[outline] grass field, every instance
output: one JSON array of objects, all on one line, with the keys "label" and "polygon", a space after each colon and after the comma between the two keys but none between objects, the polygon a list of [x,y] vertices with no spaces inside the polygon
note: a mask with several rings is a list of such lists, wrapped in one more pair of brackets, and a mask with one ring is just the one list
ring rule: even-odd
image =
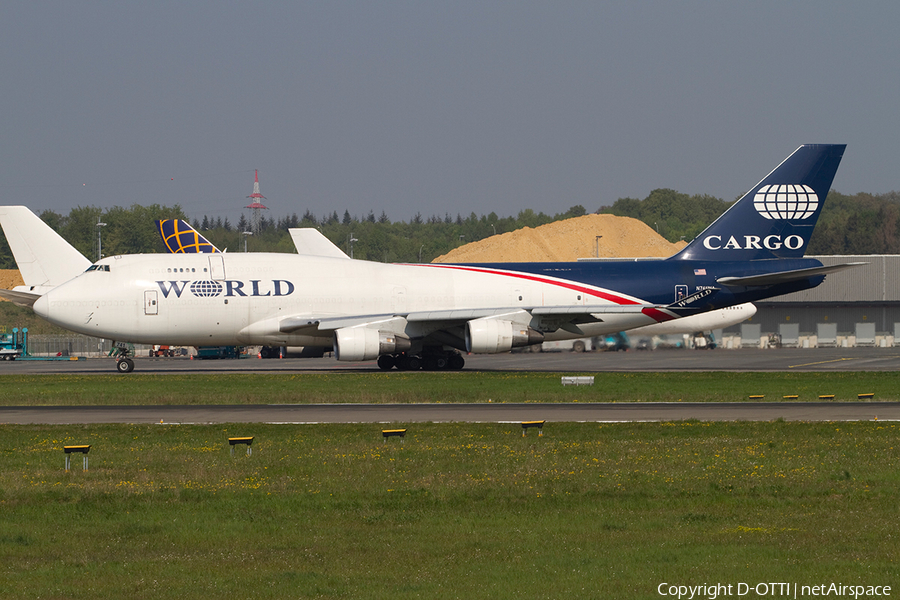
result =
[{"label": "grass field", "polygon": [[215,375],[92,374],[88,375],[0,375],[0,390],[3,405],[238,404],[325,403],[503,402],[732,402],[747,401],[750,395],[765,395],[765,401],[781,401],[785,395],[798,395],[800,401],[817,400],[819,395],[834,394],[836,400],[855,400],[860,393],[875,393],[875,400],[900,400],[900,372],[776,373],[596,373],[594,386],[561,386],[559,373],[495,373],[473,372],[435,373],[372,372],[364,373],[259,375],[255,374]]},{"label": "grass field", "polygon": [[[683,423],[655,424],[549,424],[542,438],[510,425],[423,424],[411,427],[404,441],[383,439],[378,425],[102,426],[0,426],[3,444],[0,450],[0,596],[7,598],[654,598],[660,583],[680,584],[782,582],[899,585],[897,557],[900,425],[880,423]],[[89,469],[83,472],[79,454],[65,473],[63,445],[92,444]],[[252,456],[229,454],[228,436],[255,436]]]},{"label": "grass field", "polygon": [[[900,423],[716,423],[682,422],[621,424],[548,423],[543,436],[504,424],[416,424],[403,439],[382,440],[380,425],[156,425],[0,426],[0,598],[110,599],[117,598],[659,598],[658,586],[755,583],[887,585],[899,590],[897,502],[900,495]],[[893,373],[779,374],[596,374],[594,387],[561,387],[558,374],[377,373],[329,375],[0,376],[3,404],[91,404],[339,402],[435,402],[740,401],[760,392],[770,401],[795,393],[807,401],[829,392],[846,401],[865,391],[883,400],[896,399],[897,377]],[[91,444],[89,470],[83,471],[79,454],[65,473],[64,445]],[[228,437],[255,436],[252,456],[229,454]]]}]

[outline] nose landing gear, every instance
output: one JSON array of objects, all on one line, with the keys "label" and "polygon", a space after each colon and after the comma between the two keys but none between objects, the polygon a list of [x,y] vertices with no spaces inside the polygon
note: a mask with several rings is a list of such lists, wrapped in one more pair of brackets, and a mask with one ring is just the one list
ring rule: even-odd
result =
[{"label": "nose landing gear", "polygon": [[134,361],[129,357],[134,355],[134,349],[133,345],[115,341],[109,355],[116,358],[116,370],[120,373],[131,373],[134,369]]}]

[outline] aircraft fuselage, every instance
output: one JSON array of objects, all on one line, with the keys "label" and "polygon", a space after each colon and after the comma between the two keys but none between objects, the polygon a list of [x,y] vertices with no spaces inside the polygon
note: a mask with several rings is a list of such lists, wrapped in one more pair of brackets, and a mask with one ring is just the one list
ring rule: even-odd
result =
[{"label": "aircraft fuselage", "polygon": [[[822,264],[812,259],[731,262],[655,261],[493,264],[489,265],[387,264],[323,257],[260,253],[256,254],[130,255],[104,258],[85,273],[45,294],[34,305],[35,312],[54,324],[92,336],[150,344],[195,345],[268,345],[329,346],[333,332],[314,328],[315,321],[353,316],[371,319],[408,319],[398,332],[417,340],[431,334],[429,320],[415,317],[442,311],[458,312],[464,321],[465,311],[507,309],[511,312],[534,307],[665,305],[704,289],[717,289],[698,309],[709,310],[814,286],[822,279],[813,278],[783,286],[784,291],[766,287],[764,293],[754,288],[724,288],[716,284],[717,273],[750,275],[788,268],[806,268]],[[531,326],[552,340],[616,332],[672,319],[665,311],[647,310],[624,314],[602,314],[597,322],[579,324],[577,332],[554,327],[554,315],[529,316]],[[311,326],[285,332],[281,321],[289,315],[295,321],[308,315]]]}]

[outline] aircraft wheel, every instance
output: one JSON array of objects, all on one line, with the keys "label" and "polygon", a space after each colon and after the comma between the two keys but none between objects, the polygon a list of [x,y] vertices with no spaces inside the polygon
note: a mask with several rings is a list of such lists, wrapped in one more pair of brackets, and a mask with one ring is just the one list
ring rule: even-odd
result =
[{"label": "aircraft wheel", "polygon": [[378,367],[382,370],[386,371],[390,370],[394,367],[396,362],[393,356],[389,355],[380,355],[377,360]]},{"label": "aircraft wheel", "polygon": [[445,356],[440,356],[435,358],[435,368],[438,370],[445,370],[449,368],[450,360]]},{"label": "aircraft wheel", "polygon": [[117,361],[116,368],[119,373],[131,373],[134,369],[134,362],[129,358],[124,358]]},{"label": "aircraft wheel", "polygon": [[586,348],[584,342],[580,341],[576,341],[573,345],[573,351],[577,353],[581,353],[585,352]]},{"label": "aircraft wheel", "polygon": [[400,370],[409,371],[414,371],[419,370],[422,366],[422,361],[420,357],[411,355],[404,355],[399,358],[397,365]]},{"label": "aircraft wheel", "polygon": [[452,370],[460,370],[464,367],[465,361],[463,357],[458,354],[454,354],[456,355],[451,356],[449,360],[449,368]]}]

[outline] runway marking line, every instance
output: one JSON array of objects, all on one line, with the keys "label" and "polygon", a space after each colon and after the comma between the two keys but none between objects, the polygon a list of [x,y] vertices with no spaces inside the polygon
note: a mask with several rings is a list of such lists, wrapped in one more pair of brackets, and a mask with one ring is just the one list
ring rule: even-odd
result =
[{"label": "runway marking line", "polygon": [[[811,366],[830,363],[846,361],[857,360],[864,360],[872,357],[862,357],[858,358],[852,357],[845,357],[843,358],[835,359],[831,360],[808,363],[796,365],[789,365],[788,368],[806,367]],[[900,358],[900,355],[892,355],[894,356],[878,357],[885,359],[893,359]]]}]

